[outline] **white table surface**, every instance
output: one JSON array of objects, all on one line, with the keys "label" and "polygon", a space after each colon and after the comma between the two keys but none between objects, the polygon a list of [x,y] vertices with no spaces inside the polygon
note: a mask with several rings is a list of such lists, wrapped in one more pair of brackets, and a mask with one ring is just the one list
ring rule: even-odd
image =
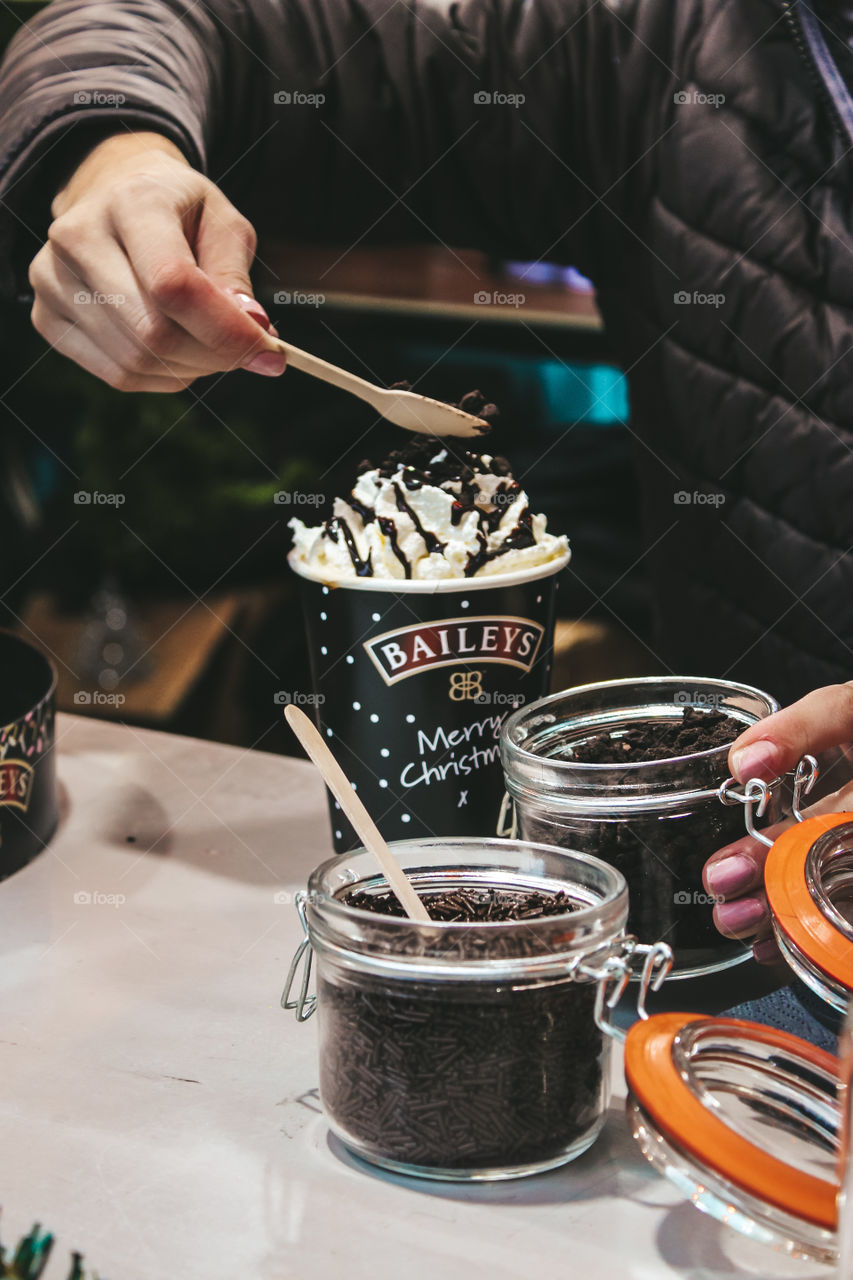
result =
[{"label": "white table surface", "polygon": [[301,1025],[278,1007],[285,971],[301,933],[293,906],[275,900],[304,885],[311,868],[330,853],[322,787],[308,763],[62,715],[58,729],[64,819],[50,849],[0,886],[0,1073],[2,1235],[7,1246],[40,1220],[59,1240],[46,1277],[64,1280],[67,1251],[77,1247],[105,1280],[457,1280],[561,1276],[600,1280],[827,1277],[818,1264],[787,1259],[702,1216],[644,1162],[626,1129],[620,1071],[606,1129],[592,1150],[569,1167],[532,1179],[463,1189],[370,1173],[329,1141],[317,1099],[316,1032],[312,1022]]}]

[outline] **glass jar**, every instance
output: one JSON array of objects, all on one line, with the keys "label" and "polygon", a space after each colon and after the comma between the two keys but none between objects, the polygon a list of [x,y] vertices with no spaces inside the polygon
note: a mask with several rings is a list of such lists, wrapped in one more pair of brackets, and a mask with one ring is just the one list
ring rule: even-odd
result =
[{"label": "glass jar", "polygon": [[839,1100],[842,1119],[842,1145],[840,1171],[841,1183],[838,1206],[838,1276],[845,1277],[853,1276],[853,1012],[848,1011],[839,1040]]},{"label": "glass jar", "polygon": [[[784,1031],[745,1021],[669,1012],[632,1026],[624,1048],[628,1114],[634,1135],[647,1159],[683,1192],[697,1208],[746,1235],[786,1253],[832,1263],[836,1258],[840,1154],[842,1148],[843,1114],[838,1097],[838,1058]],[[848,1280],[850,1270],[839,1272]]]},{"label": "glass jar", "polygon": [[703,1210],[747,1235],[789,1253],[839,1263],[838,1276],[853,1275],[853,1159],[851,1155],[851,1078],[853,1074],[853,1017],[849,1011],[853,974],[853,820],[849,812],[803,817],[802,802],[818,778],[817,760],[805,755],[794,773],[791,811],[796,821],[773,840],[752,826],[751,813],[767,786],[756,779],[747,786],[747,828],[770,849],[765,862],[765,885],[775,937],[794,974],[836,1010],[848,1010],[837,1057],[784,1030],[747,1021],[682,1014],[660,1014],[629,1029],[625,1050],[628,1111],[635,1136],[647,1158]]},{"label": "glass jar", "polygon": [[[355,908],[340,900],[351,890],[384,894],[388,885],[371,854],[361,850],[321,864],[296,902],[307,934],[293,962],[282,1002],[304,1019],[316,1008],[319,1024],[320,1096],[331,1129],[350,1150],[375,1164],[406,1174],[454,1180],[491,1180],[534,1174],[573,1159],[591,1145],[602,1126],[609,1095],[609,1039],[596,1021],[596,1010],[612,977],[617,995],[623,990],[633,954],[644,954],[646,975],[659,963],[663,980],[669,948],[640,948],[624,935],[628,893],[622,875],[598,859],[541,845],[501,840],[439,839],[396,842],[389,847],[420,893],[457,888],[565,892],[573,909],[557,915],[505,922],[423,924]],[[312,951],[316,956],[316,999],[307,996]],[[304,964],[299,997],[291,1001],[300,963]]]},{"label": "glass jar", "polygon": [[[512,834],[594,854],[622,872],[628,884],[630,900],[628,927],[643,942],[665,940],[675,951],[674,977],[688,977],[724,969],[747,958],[750,948],[720,936],[712,921],[714,898],[703,888],[702,871],[708,856],[744,834],[744,794],[735,792],[727,766],[728,745],[660,761],[607,764],[581,763],[572,759],[572,748],[605,731],[617,738],[633,728],[678,724],[686,707],[721,712],[732,719],[732,742],[746,727],[780,709],[772,697],[754,688],[721,680],[658,677],[591,684],[553,695],[518,710],[505,722],[500,743],[507,790],[516,810]],[[765,789],[760,811],[772,823],[783,817],[782,781]]]}]

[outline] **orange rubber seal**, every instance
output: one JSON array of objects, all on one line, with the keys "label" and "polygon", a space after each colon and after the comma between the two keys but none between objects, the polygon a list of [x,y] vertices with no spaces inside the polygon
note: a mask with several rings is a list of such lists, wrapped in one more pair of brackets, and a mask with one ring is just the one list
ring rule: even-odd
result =
[{"label": "orange rubber seal", "polygon": [[625,1046],[625,1075],[630,1091],[656,1127],[675,1146],[693,1157],[700,1169],[706,1166],[745,1192],[797,1218],[804,1219],[828,1231],[836,1230],[838,1186],[794,1167],[763,1150],[730,1127],[704,1105],[679,1072],[672,1053],[675,1038],[690,1025],[700,1023],[748,1032],[750,1039],[795,1055],[810,1065],[838,1076],[838,1060],[832,1055],[788,1033],[747,1021],[706,1017],[683,1013],[664,1013],[634,1024],[628,1034]]},{"label": "orange rubber seal", "polygon": [[814,966],[849,990],[853,990],[853,945],[823,913],[810,892],[806,882],[805,867],[810,850],[819,837],[836,826],[853,823],[853,813],[837,813],[812,817],[786,830],[775,842],[768,854],[765,866],[765,887],[770,908],[780,930]]}]

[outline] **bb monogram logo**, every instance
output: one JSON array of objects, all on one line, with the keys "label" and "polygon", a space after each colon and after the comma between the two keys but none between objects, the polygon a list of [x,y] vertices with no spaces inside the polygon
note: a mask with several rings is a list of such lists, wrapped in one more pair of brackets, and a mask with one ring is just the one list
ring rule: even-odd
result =
[{"label": "bb monogram logo", "polygon": [[454,672],[450,677],[449,698],[454,701],[475,700],[483,696],[482,680],[484,672],[475,670]]},{"label": "bb monogram logo", "polygon": [[[363,647],[388,686],[426,670],[471,662],[484,663],[500,663],[517,667],[526,672],[531,669],[542,642],[545,627],[530,619],[512,616],[482,617],[473,616],[412,625],[385,633],[363,643]],[[477,694],[464,694],[466,699]]]}]

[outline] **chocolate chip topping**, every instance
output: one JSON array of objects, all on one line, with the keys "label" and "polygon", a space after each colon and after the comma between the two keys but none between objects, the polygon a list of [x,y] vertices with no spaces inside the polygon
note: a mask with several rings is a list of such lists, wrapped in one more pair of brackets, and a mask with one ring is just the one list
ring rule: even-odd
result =
[{"label": "chocolate chip topping", "polygon": [[[375,469],[381,480],[392,480],[397,510],[410,521],[421,538],[427,554],[442,554],[446,545],[434,531],[425,526],[406,496],[426,486],[443,489],[452,496],[451,523],[457,527],[473,512],[477,521],[477,549],[469,555],[464,574],[472,578],[485,564],[513,551],[536,545],[530,510],[523,509],[514,526],[506,531],[498,546],[489,547],[488,538],[499,530],[505,513],[522,494],[521,486],[512,478],[512,470],[507,458],[471,451],[456,439],[417,436],[400,449],[393,450],[378,467],[365,458],[356,469],[359,477]],[[323,533],[335,542],[342,534],[358,577],[375,575],[370,555],[366,561],[359,560],[350,528],[336,517],[325,524]],[[491,423],[497,415],[497,409],[477,390],[464,395],[457,406]],[[399,545],[400,532],[386,515],[378,523],[383,534],[391,540],[391,550],[409,579],[412,565]],[[377,512],[352,494],[346,500],[365,526],[377,520]],[[400,381],[390,389],[409,390],[411,385]],[[490,478],[487,486],[482,485],[484,476]]]}]

